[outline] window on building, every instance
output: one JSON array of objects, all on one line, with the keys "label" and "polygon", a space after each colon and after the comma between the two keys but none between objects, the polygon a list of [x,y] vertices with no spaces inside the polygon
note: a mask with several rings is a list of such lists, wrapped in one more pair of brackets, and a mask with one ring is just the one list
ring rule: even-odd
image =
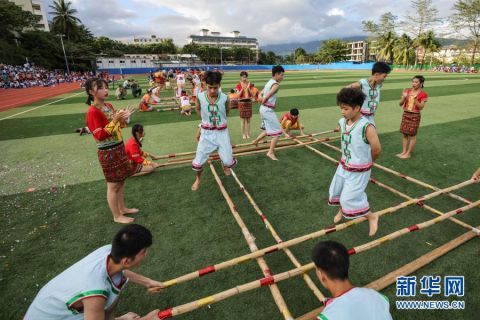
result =
[{"label": "window on building", "polygon": [[125,62],[125,60],[120,60],[119,62],[122,64],[126,63]]},{"label": "window on building", "polygon": [[136,60],[130,60],[131,63],[136,63]]},{"label": "window on building", "polygon": [[141,60],[141,63],[146,63],[146,60]]},{"label": "window on building", "polygon": [[103,62],[101,60],[97,60],[96,62],[97,64],[101,64]]},{"label": "window on building", "polygon": [[113,65],[114,61],[113,60],[109,60],[108,63],[112,63]]}]

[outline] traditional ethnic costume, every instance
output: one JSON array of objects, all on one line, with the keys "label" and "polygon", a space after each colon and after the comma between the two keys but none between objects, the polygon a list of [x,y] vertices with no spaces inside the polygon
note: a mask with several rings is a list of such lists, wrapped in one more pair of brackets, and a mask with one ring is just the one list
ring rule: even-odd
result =
[{"label": "traditional ethnic costume", "polygon": [[218,94],[217,100],[213,103],[210,102],[207,96],[207,91],[206,91],[199,94],[198,99],[200,107],[202,121],[201,126],[201,133],[199,142],[197,146],[196,155],[192,163],[193,170],[197,171],[201,171],[210,154],[217,149],[220,158],[224,166],[230,168],[236,164],[236,160],[233,156],[233,152],[227,127],[227,121],[226,104],[228,99],[226,95],[222,93]]},{"label": "traditional ethnic costume", "polygon": [[111,104],[105,102],[105,106],[99,107],[93,105],[87,110],[86,120],[87,126],[91,132],[97,144],[98,152],[98,158],[107,182],[121,182],[133,174],[140,171],[141,167],[133,164],[129,161],[126,154],[121,132],[122,126],[120,122],[115,122],[111,120],[115,111]]},{"label": "traditional ethnic costume", "polygon": [[325,307],[322,312],[318,315],[316,319],[321,320],[348,320],[352,319],[359,320],[393,320],[389,310],[389,302],[387,297],[372,289],[354,287],[341,294],[336,297],[327,299],[324,303]]},{"label": "traditional ethnic costume", "polygon": [[406,92],[408,95],[403,107],[404,113],[403,111],[402,121],[400,127],[400,132],[405,135],[411,136],[415,136],[417,134],[421,119],[421,114],[415,102],[420,103],[428,100],[428,94],[422,90],[415,95],[411,95],[412,89],[408,89]]},{"label": "traditional ethnic costume", "polygon": [[340,163],[337,168],[329,189],[329,205],[337,206],[340,205],[343,213],[343,216],[348,219],[357,218],[367,214],[370,210],[369,204],[365,190],[370,179],[372,163],[371,148],[366,138],[366,131],[368,126],[372,124],[363,116],[351,125],[347,127],[347,120],[344,118],[340,119],[339,123],[341,130],[341,144],[342,154]]},{"label": "traditional ethnic costume", "polygon": [[238,106],[240,118],[251,118],[252,116],[252,96],[249,92],[248,89],[252,90],[253,88],[253,84],[249,83],[247,85],[248,90],[247,88],[242,91],[242,84],[240,81],[235,88],[237,94],[241,92],[238,97]]},{"label": "traditional ethnic costume", "polygon": [[361,90],[365,95],[366,97],[362,106],[361,107],[361,112],[364,117],[371,123],[375,126],[374,117],[375,113],[379,105],[380,99],[380,93],[381,85],[377,83],[373,89],[367,79],[360,79],[359,81]]},{"label": "traditional ethnic costume", "polygon": [[151,165],[152,162],[146,159],[146,158],[150,156],[149,154],[141,149],[141,147],[137,141],[134,137],[131,137],[127,142],[125,145],[125,148],[128,159],[133,163],[134,163],[138,166]]},{"label": "traditional ethnic costume", "polygon": [[[277,118],[275,114],[274,110],[276,106],[276,96],[279,90],[273,95],[264,103],[260,107],[260,113],[262,121],[261,129],[265,130],[268,136],[280,136],[283,132],[281,128],[280,123]],[[271,90],[274,84],[280,85],[276,80],[270,79],[265,86],[263,90],[263,95],[266,96]]]},{"label": "traditional ethnic costume", "polygon": [[300,130],[299,116],[295,117],[294,117],[289,113],[291,112],[288,112],[284,114],[280,120],[281,125],[283,129],[288,130]]},{"label": "traditional ethnic costume", "polygon": [[47,283],[39,292],[30,306],[25,316],[24,320],[37,320],[41,319],[58,320],[77,320],[84,319],[83,310],[78,310],[72,307],[77,302],[92,297],[102,297],[105,301],[104,311],[108,311],[114,305],[120,293],[124,288],[128,280],[121,271],[112,277],[109,276],[107,270],[108,260],[111,250],[111,245],[106,245],[94,251],[58,275]]}]

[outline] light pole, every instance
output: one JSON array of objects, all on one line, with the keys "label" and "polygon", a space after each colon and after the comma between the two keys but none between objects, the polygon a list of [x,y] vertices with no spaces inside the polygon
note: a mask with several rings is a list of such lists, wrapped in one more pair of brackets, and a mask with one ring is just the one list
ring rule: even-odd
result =
[{"label": "light pole", "polygon": [[64,55],[65,63],[66,63],[67,73],[70,73],[69,68],[69,67],[66,54],[64,46],[63,39],[64,35],[62,34],[60,34],[56,36],[60,37],[62,47]]}]

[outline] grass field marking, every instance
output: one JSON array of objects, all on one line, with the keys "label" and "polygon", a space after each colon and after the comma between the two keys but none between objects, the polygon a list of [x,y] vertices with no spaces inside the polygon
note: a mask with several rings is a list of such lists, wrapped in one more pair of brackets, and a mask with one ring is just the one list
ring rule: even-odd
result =
[{"label": "grass field marking", "polygon": [[0,118],[0,122],[2,120],[5,120],[16,116],[22,114],[47,106],[64,100],[74,97],[85,92],[82,91],[80,92],[79,92],[70,96],[54,101],[26,110],[3,118]]}]

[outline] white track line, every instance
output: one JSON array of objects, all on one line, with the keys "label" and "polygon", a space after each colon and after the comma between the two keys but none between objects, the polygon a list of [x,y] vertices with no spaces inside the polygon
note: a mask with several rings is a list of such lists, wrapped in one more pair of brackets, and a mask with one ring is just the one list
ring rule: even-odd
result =
[{"label": "white track line", "polygon": [[53,104],[70,98],[78,95],[83,93],[83,91],[78,93],[77,93],[67,97],[42,105],[26,110],[9,116],[2,118],[0,118],[0,121],[3,120],[11,118],[16,116],[22,114],[35,110],[39,108]]}]

